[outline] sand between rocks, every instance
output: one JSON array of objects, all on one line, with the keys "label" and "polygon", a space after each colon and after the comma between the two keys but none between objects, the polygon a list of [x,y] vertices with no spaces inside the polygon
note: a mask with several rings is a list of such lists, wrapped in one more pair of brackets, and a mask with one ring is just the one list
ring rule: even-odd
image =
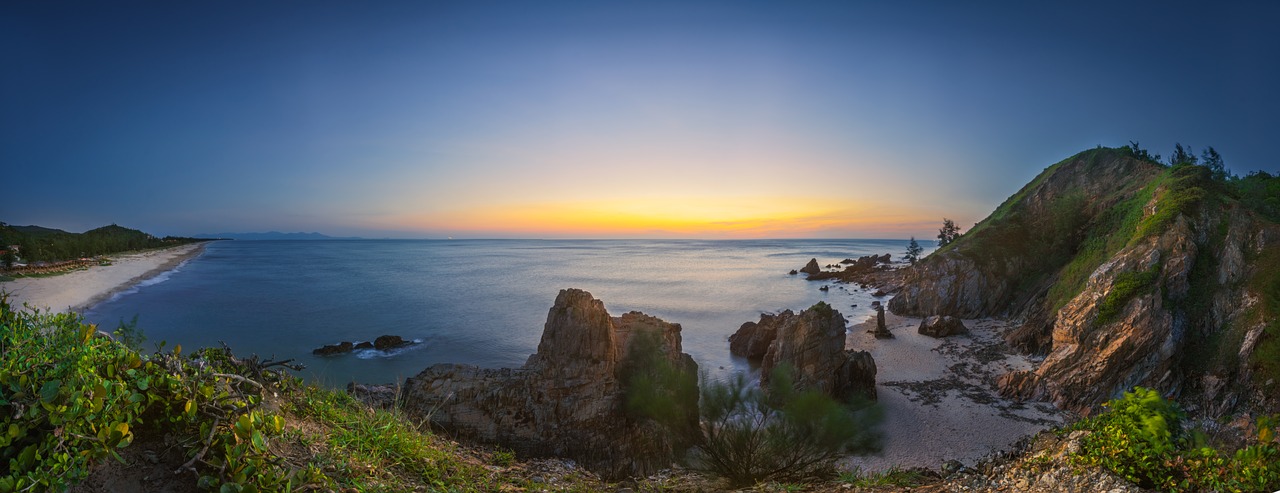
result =
[{"label": "sand between rocks", "polygon": [[1063,423],[1066,414],[1047,403],[1019,403],[1001,398],[995,390],[995,379],[1003,373],[1017,369],[1032,369],[1036,362],[1013,351],[1004,344],[1001,335],[1011,323],[994,319],[964,320],[971,334],[938,339],[916,333],[921,319],[902,317],[886,312],[886,324],[895,339],[877,339],[867,330],[874,327],[874,319],[850,327],[845,348],[870,351],[877,365],[877,394],[885,413],[883,450],[877,455],[844,458],[839,465],[846,469],[860,468],[863,472],[883,472],[895,466],[902,468],[921,467],[937,469],[947,460],[957,460],[970,468],[981,458],[995,451],[1009,449],[1020,438]]}]

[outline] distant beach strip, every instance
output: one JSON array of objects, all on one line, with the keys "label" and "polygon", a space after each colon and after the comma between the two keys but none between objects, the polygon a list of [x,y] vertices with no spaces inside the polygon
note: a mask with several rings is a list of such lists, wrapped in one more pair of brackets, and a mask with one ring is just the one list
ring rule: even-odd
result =
[{"label": "distant beach strip", "polygon": [[85,269],[48,277],[28,277],[0,283],[0,290],[9,293],[11,306],[26,306],[35,309],[58,312],[69,311],[82,311],[180,267],[185,262],[202,254],[207,243],[201,242],[157,250],[109,257],[111,261],[110,265],[92,265]]}]

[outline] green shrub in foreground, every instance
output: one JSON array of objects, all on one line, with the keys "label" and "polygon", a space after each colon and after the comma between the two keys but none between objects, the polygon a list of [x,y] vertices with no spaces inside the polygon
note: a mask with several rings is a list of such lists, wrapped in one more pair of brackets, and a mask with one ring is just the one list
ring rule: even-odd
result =
[{"label": "green shrub in foreground", "polygon": [[1279,422],[1274,416],[1259,419],[1255,443],[1236,451],[1222,451],[1203,445],[1202,435],[1184,430],[1182,424],[1184,416],[1175,404],[1163,398],[1154,390],[1138,387],[1105,405],[1107,409],[1099,415],[1082,420],[1065,431],[1083,430],[1091,432],[1081,439],[1081,452],[1073,458],[1078,463],[1099,465],[1139,485],[1164,491],[1226,491],[1239,492],[1274,491],[1280,488],[1280,449],[1275,441],[1273,430]]},{"label": "green shrub in foreground", "polygon": [[0,493],[15,491],[61,491],[85,478],[92,464],[106,460],[122,460],[119,450],[130,446],[139,434],[173,437],[191,460],[179,470],[203,487],[235,492],[280,491],[327,484],[314,468],[290,466],[269,450],[269,442],[284,430],[283,417],[260,410],[263,386],[273,373],[256,370],[251,380],[226,350],[206,350],[191,358],[180,357],[180,348],[144,357],[120,342],[97,336],[97,328],[74,314],[53,314],[12,309],[5,294],[0,293],[0,402],[0,461],[6,472],[0,476]]},{"label": "green shrub in foreground", "polygon": [[796,391],[786,367],[780,367],[771,375],[769,392],[763,391],[740,374],[726,382],[705,382],[701,392],[701,437],[692,457],[693,466],[724,476],[734,487],[765,481],[783,481],[804,479],[829,470],[834,459],[846,452],[864,452],[878,449],[880,439],[875,429],[881,417],[876,406],[855,410],[817,391]]}]

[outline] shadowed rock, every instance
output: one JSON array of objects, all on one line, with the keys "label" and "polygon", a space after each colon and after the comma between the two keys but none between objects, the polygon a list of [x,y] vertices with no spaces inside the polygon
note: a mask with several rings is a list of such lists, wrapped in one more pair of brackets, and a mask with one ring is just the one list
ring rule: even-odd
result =
[{"label": "shadowed rock", "polygon": [[922,320],[918,330],[919,334],[937,338],[941,338],[961,334],[968,334],[968,329],[959,318],[948,316],[933,315]]},{"label": "shadowed rock", "polygon": [[689,444],[675,442],[666,425],[626,413],[627,356],[641,333],[657,342],[659,357],[681,371],[681,396],[692,396],[692,401],[673,402],[681,426],[697,426],[697,365],[681,348],[681,327],[635,311],[611,318],[600,301],[580,289],[562,289],[548,314],[539,348],[520,369],[484,369],[469,365],[445,364],[432,366],[404,383],[404,409],[412,416],[466,438],[503,445],[524,456],[553,456],[571,458],[589,469],[610,478],[648,475],[671,466],[675,453]]},{"label": "shadowed rock", "polygon": [[761,385],[768,385],[772,370],[783,365],[791,367],[793,381],[798,389],[816,390],[843,400],[848,400],[858,395],[875,400],[875,364],[870,354],[864,351],[844,351],[846,329],[843,315],[825,303],[820,302],[796,315],[788,310],[776,315],[762,315],[759,322],[745,324],[735,335],[743,351],[740,355],[759,354],[759,349],[768,339],[768,345],[762,356]]}]

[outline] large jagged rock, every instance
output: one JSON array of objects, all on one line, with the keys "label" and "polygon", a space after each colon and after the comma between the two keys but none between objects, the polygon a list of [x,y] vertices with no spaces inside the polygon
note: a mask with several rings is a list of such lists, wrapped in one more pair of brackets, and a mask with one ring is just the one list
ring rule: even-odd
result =
[{"label": "large jagged rock", "polygon": [[1122,149],[1097,149],[1081,153],[1050,167],[959,239],[906,270],[902,287],[888,305],[895,313],[914,316],[947,315],[965,318],[1007,316],[1023,320],[1022,326],[1005,334],[1005,341],[1017,349],[1046,355],[1035,370],[1001,377],[1000,388],[1006,396],[1050,400],[1065,408],[1086,414],[1096,411],[1100,404],[1138,385],[1154,388],[1201,414],[1213,417],[1236,412],[1263,412],[1280,407],[1278,384],[1259,374],[1255,351],[1264,335],[1269,310],[1259,306],[1264,287],[1277,276],[1273,253],[1280,238],[1280,226],[1247,209],[1203,166],[1164,167],[1134,158]]},{"label": "large jagged rock", "polygon": [[785,364],[791,368],[793,382],[798,389],[816,390],[843,400],[848,400],[858,396],[874,400],[876,366],[869,352],[861,351],[848,351],[844,349],[846,328],[843,316],[827,304],[820,302],[796,315],[789,310],[776,315],[762,315],[755,334],[774,334],[762,358],[761,385],[768,385],[773,369]]},{"label": "large jagged rock", "polygon": [[734,334],[729,337],[730,351],[733,355],[755,360],[763,359],[769,347],[776,337],[778,326],[785,320],[795,316],[791,310],[786,310],[777,315],[769,314],[761,314],[760,322],[744,322]]},{"label": "large jagged rock", "polygon": [[675,403],[685,426],[697,426],[696,364],[681,348],[681,327],[635,311],[611,318],[602,302],[580,289],[563,289],[550,309],[538,349],[520,369],[484,369],[469,365],[437,364],[404,382],[404,409],[416,419],[429,419],[432,424],[463,437],[503,445],[524,456],[553,456],[571,458],[589,469],[610,478],[651,474],[671,465],[676,452],[688,446],[661,423],[629,415],[624,409],[627,372],[636,370],[625,362],[641,333],[656,341],[661,357],[683,373],[679,395],[693,398]]},{"label": "large jagged rock", "polygon": [[800,269],[800,272],[812,275],[821,272],[821,268],[816,259],[817,258],[812,258],[804,267]]}]

